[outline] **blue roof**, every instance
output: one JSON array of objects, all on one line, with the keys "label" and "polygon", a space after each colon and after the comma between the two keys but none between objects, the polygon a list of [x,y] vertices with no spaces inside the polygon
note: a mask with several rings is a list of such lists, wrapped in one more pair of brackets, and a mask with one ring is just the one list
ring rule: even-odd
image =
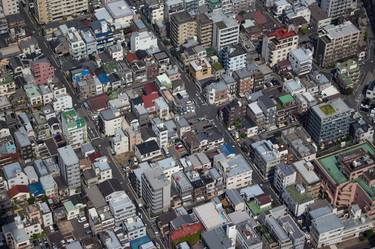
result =
[{"label": "blue roof", "polygon": [[108,75],[104,73],[102,73],[98,75],[98,78],[101,83],[105,85],[109,83],[110,81]]},{"label": "blue roof", "polygon": [[131,248],[134,249],[139,249],[140,246],[147,243],[151,241],[149,237],[147,235],[145,236],[144,236],[140,238],[130,241]]},{"label": "blue roof", "polygon": [[28,185],[29,192],[34,196],[36,197],[44,195],[44,191],[42,186],[41,183],[37,182],[38,183],[33,183]]},{"label": "blue roof", "polygon": [[225,156],[234,155],[235,155],[235,150],[230,144],[226,143],[222,145],[221,144],[220,150]]}]

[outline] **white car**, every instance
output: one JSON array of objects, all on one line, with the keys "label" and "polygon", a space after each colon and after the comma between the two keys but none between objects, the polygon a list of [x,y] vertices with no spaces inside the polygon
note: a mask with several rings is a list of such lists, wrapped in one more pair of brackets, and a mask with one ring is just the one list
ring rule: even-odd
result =
[{"label": "white car", "polygon": [[79,216],[78,218],[78,222],[81,223],[82,223],[86,221],[86,217],[84,216]]}]

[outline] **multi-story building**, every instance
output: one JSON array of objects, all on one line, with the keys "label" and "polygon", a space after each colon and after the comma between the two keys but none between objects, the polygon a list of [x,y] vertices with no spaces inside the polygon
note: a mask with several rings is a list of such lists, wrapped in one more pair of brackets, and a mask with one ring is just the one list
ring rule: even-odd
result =
[{"label": "multi-story building", "polygon": [[208,48],[212,46],[212,38],[213,28],[213,24],[212,20],[209,19],[207,15],[202,13],[203,14],[198,15],[197,18],[197,33],[198,39],[200,43],[204,48]]},{"label": "multi-story building", "polygon": [[334,77],[336,81],[342,89],[352,89],[358,84],[360,76],[360,68],[357,61],[355,60],[350,59],[341,63],[337,63],[335,72]]},{"label": "multi-story building", "polygon": [[118,128],[122,128],[123,118],[118,110],[112,109],[110,109],[112,108],[101,111],[98,117],[98,122],[99,130],[106,136],[114,136],[116,131]]},{"label": "multi-story building", "polygon": [[129,150],[130,145],[129,144],[129,138],[124,132],[121,128],[119,128],[115,130],[115,133],[113,137],[111,138],[110,143],[112,149],[116,154],[120,154],[128,152]]},{"label": "multi-story building", "polygon": [[349,134],[349,129],[352,118],[351,120],[352,109],[348,107],[346,103],[340,98],[338,98],[312,107],[309,112],[308,117],[306,124],[306,129],[309,133],[314,141],[318,144],[333,142],[346,136]]},{"label": "multi-story building", "polygon": [[212,67],[211,65],[206,58],[203,58],[192,61],[189,65],[189,69],[188,69],[190,74],[194,79],[198,81],[206,79],[212,77]]},{"label": "multi-story building", "polygon": [[304,187],[305,193],[309,194],[313,199],[315,199],[319,198],[320,194],[320,179],[315,172],[313,164],[309,161],[302,160],[295,162],[294,161],[293,165],[297,173],[296,178],[296,183]]},{"label": "multi-story building", "polygon": [[71,145],[67,145],[67,146],[59,148],[58,149],[58,162],[61,174],[66,183],[69,188],[70,195],[73,195],[80,192],[81,182],[81,180],[79,160]]},{"label": "multi-story building", "polygon": [[183,44],[189,39],[197,36],[197,22],[189,13],[184,11],[184,12],[177,13],[172,15],[171,17],[170,26],[170,35],[173,45],[178,46],[179,46]]},{"label": "multi-story building", "polygon": [[237,83],[237,95],[241,97],[245,96],[246,93],[252,92],[254,84],[254,77],[250,70],[246,68],[243,68],[239,70],[233,72],[233,77]]},{"label": "multi-story building", "polygon": [[358,44],[361,38],[361,33],[359,29],[352,23],[349,20],[343,23],[338,25],[332,25],[332,24],[325,26],[319,30],[319,35],[318,39],[314,53],[314,57],[317,62],[320,66],[326,67],[334,65],[337,61],[356,56],[358,56]]},{"label": "multi-story building", "polygon": [[285,164],[280,164],[275,167],[275,168],[273,176],[273,184],[276,190],[280,195],[284,192],[285,188],[296,183],[296,172],[292,166]]},{"label": "multi-story building", "polygon": [[222,175],[224,179],[225,189],[237,189],[245,187],[251,184],[252,178],[252,170],[250,166],[245,159],[241,154],[231,157],[227,157],[221,153],[214,157],[214,165]]},{"label": "multi-story building", "polygon": [[237,44],[235,45],[227,46],[220,51],[219,56],[220,61],[226,71],[232,72],[246,67],[247,63],[247,53],[246,51],[241,44]]},{"label": "multi-story building", "polygon": [[168,211],[171,204],[171,183],[163,173],[161,169],[156,168],[150,169],[145,171],[142,176],[142,197],[150,211],[153,215]]},{"label": "multi-story building", "polygon": [[309,8],[311,13],[311,24],[313,28],[313,31],[317,32],[318,30],[327,25],[331,24],[331,17],[327,17],[329,16],[318,6],[319,5],[315,3],[310,5],[309,4]]},{"label": "multi-story building", "polygon": [[15,162],[15,163],[8,164],[2,167],[2,171],[6,182],[6,187],[4,188],[8,190],[18,185],[28,185],[29,183],[27,175],[24,173],[19,162]]},{"label": "multi-story building", "polygon": [[269,178],[268,177],[275,166],[279,164],[281,156],[279,151],[275,148],[271,141],[267,140],[262,140],[251,144],[251,149],[250,153],[251,157],[252,158],[254,163],[260,170],[265,178]]},{"label": "multi-story building", "polygon": [[291,51],[290,52],[288,58],[292,68],[293,72],[299,76],[310,73],[312,69],[313,57],[313,52],[309,49],[302,48],[298,48]]},{"label": "multi-story building", "polygon": [[16,92],[16,85],[14,80],[13,75],[7,72],[1,72],[0,81],[0,96],[8,96]]},{"label": "multi-story building", "polygon": [[96,47],[98,51],[103,51],[114,44],[114,38],[113,29],[111,25],[105,20],[101,19],[103,20],[96,20],[91,23],[91,28],[95,37],[96,43]]},{"label": "multi-story building", "polygon": [[309,193],[306,193],[306,191],[302,185],[297,184],[293,184],[286,187],[283,192],[282,197],[283,201],[290,211],[297,217],[301,217],[307,210],[308,206],[314,203],[314,199],[312,197]]},{"label": "multi-story building", "polygon": [[107,198],[109,199],[108,203],[112,214],[115,220],[115,224],[119,224],[128,219],[136,216],[136,209],[134,204],[127,194],[123,191],[118,191],[111,193]]},{"label": "multi-story building", "polygon": [[75,27],[71,27],[68,31],[66,35],[67,40],[69,49],[69,53],[74,59],[79,60],[84,58],[87,56],[87,52],[86,45],[84,41],[81,36],[81,35]]},{"label": "multi-story building", "polygon": [[78,114],[74,109],[70,109],[61,113],[61,126],[63,134],[67,142],[74,148],[80,147],[81,145],[87,141],[87,130],[86,121],[81,117]]},{"label": "multi-story building", "polygon": [[158,40],[156,36],[152,32],[148,31],[144,31],[140,32],[133,32],[130,39],[130,47],[133,52],[135,52],[138,50],[147,50],[154,51],[158,50],[158,46],[157,42]]},{"label": "multi-story building", "polygon": [[300,160],[305,159],[303,160],[309,161],[315,159],[317,151],[317,147],[312,141],[310,136],[303,127],[293,127],[282,131],[281,136],[282,141],[287,145],[289,153],[291,157],[297,159],[295,160]]},{"label": "multi-story building", "polygon": [[2,0],[1,3],[2,10],[5,16],[7,16],[17,14],[19,13],[20,1],[18,0]]},{"label": "multi-story building", "polygon": [[63,0],[35,0],[34,2],[35,16],[37,21],[41,24],[47,24],[48,22],[60,20],[67,18],[78,16],[83,13],[88,11],[88,0],[79,0],[75,1]]},{"label": "multi-story building", "polygon": [[210,13],[210,16],[209,16],[213,23],[212,46],[219,52],[225,47],[231,45],[237,44],[239,41],[239,25],[235,19],[231,16],[226,15],[221,11],[217,11]]},{"label": "multi-story building", "polygon": [[151,24],[155,24],[158,22],[162,22],[164,19],[164,5],[163,1],[153,0],[149,0],[145,2],[145,5],[146,15]]},{"label": "multi-story building", "polygon": [[243,119],[246,115],[246,106],[240,101],[236,101],[234,100],[229,103],[219,110],[219,114],[221,119],[222,120],[224,125],[229,129],[231,129],[237,121]]},{"label": "multi-story building", "polygon": [[19,154],[21,159],[27,162],[31,161],[33,158],[33,150],[31,142],[28,136],[23,132],[19,130],[14,133],[14,135],[15,143]]},{"label": "multi-story building", "polygon": [[97,42],[95,37],[92,31],[90,30],[81,30],[81,36],[86,46],[86,55],[92,55],[97,53]]},{"label": "multi-story building", "polygon": [[344,1],[338,0],[322,0],[320,4],[321,9],[327,14],[327,16],[333,18],[331,19],[336,19],[340,17],[346,17],[350,15],[351,15],[352,10],[353,12],[357,7],[357,0],[342,0]]},{"label": "multi-story building", "polygon": [[287,59],[290,52],[298,47],[298,34],[285,28],[278,28],[268,33],[263,37],[262,48],[262,56],[271,67],[272,67],[279,62]]},{"label": "multi-story building", "polygon": [[375,204],[374,193],[372,189],[374,186],[375,173],[374,175],[375,164],[374,162],[375,148],[372,144],[368,142],[354,145],[348,148],[326,155],[315,160],[315,169],[321,181],[322,190],[325,195],[327,200],[336,207],[341,208],[345,208],[349,207],[355,203],[359,205],[359,207],[371,217],[375,217]]},{"label": "multi-story building", "polygon": [[34,77],[36,83],[39,84],[46,84],[52,81],[52,80],[54,76],[55,69],[47,58],[42,58],[31,63],[31,70]]},{"label": "multi-story building", "polygon": [[222,81],[218,81],[220,82],[216,82],[212,83],[205,88],[205,96],[209,104],[217,105],[221,105],[226,103],[229,101],[229,97],[228,88],[226,84]]},{"label": "multi-story building", "polygon": [[338,217],[337,210],[329,206],[325,206],[317,209],[315,209],[309,212],[309,216],[311,220],[311,224],[310,233],[312,244],[315,248],[320,248],[338,244],[348,240],[352,240],[354,238],[358,238],[361,233],[365,231],[373,228],[373,224],[371,219],[367,216],[363,214],[357,205],[353,205],[350,209],[348,216],[344,219],[341,219]]}]

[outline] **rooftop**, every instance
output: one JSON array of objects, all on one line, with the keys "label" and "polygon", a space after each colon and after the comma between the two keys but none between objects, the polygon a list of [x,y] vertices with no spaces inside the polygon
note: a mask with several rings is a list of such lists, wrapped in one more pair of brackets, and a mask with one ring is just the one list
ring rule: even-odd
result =
[{"label": "rooftop", "polygon": [[346,148],[340,151],[321,157],[317,159],[318,162],[325,170],[336,183],[341,184],[347,182],[348,180],[341,170],[340,164],[337,159],[341,155],[355,150],[360,148],[364,150],[366,153],[370,153],[371,155],[375,155],[375,149],[373,145],[368,142],[365,142],[365,143],[354,145],[348,148]]},{"label": "rooftop", "polygon": [[287,186],[285,190],[287,191],[295,202],[299,204],[302,204],[313,200],[311,196],[309,194],[305,193],[301,193],[300,189],[298,189],[298,185],[289,185],[291,186]]},{"label": "rooftop", "polygon": [[336,98],[325,103],[323,103],[319,105],[313,106],[312,109],[317,115],[321,117],[321,119],[328,118],[333,115],[337,115],[342,114],[347,112],[351,112],[352,109],[348,107],[346,103],[340,98]]},{"label": "rooftop", "polygon": [[62,112],[62,117],[65,121],[67,124],[68,128],[72,129],[76,129],[83,128],[86,124],[85,119],[77,115],[79,114],[73,109],[71,109],[64,112]]},{"label": "rooftop", "polygon": [[268,37],[274,37],[278,40],[281,40],[289,38],[298,35],[293,31],[288,31],[288,29],[284,28],[278,28],[274,30],[267,34]]},{"label": "rooftop", "polygon": [[341,24],[337,25],[335,25],[331,24],[323,27],[324,32],[328,35],[329,38],[333,39],[337,39],[355,34],[360,32],[356,26],[351,22],[349,21],[347,21]]}]

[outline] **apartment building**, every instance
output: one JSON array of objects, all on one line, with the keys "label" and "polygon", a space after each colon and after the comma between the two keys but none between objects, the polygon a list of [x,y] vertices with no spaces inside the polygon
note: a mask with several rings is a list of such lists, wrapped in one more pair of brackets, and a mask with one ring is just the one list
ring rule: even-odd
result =
[{"label": "apartment building", "polygon": [[371,219],[367,216],[362,213],[358,205],[354,204],[351,208],[346,218],[339,218],[336,210],[329,206],[326,206],[310,211],[308,215],[311,220],[311,225],[310,234],[313,246],[316,248],[320,248],[338,244],[348,240],[352,240],[354,238],[358,238],[361,233],[365,231],[373,228],[373,223]]},{"label": "apartment building", "polygon": [[296,172],[292,166],[290,165],[284,164],[280,164],[275,167],[273,177],[273,184],[277,192],[277,193],[281,194],[284,192],[285,188],[296,183]]},{"label": "apartment building", "polygon": [[163,173],[161,169],[155,168],[144,171],[142,177],[142,197],[146,205],[149,209],[152,215],[160,214],[161,212],[165,212],[169,209],[171,202],[171,183]]},{"label": "apartment building", "polygon": [[323,67],[333,66],[337,61],[352,57],[358,56],[358,44],[361,38],[361,33],[359,29],[352,23],[349,20],[343,23],[338,25],[332,25],[332,24],[325,26],[319,30],[318,35],[319,35],[315,51],[314,52],[314,57],[318,64]]},{"label": "apartment building", "polygon": [[98,118],[98,122],[99,130],[106,136],[114,136],[118,128],[122,128],[123,121],[124,119],[122,115],[120,114],[119,110],[113,109],[109,108],[111,109],[107,109],[100,112]]},{"label": "apartment building", "polygon": [[268,178],[273,168],[280,163],[281,159],[280,161],[281,156],[279,151],[275,148],[271,141],[267,140],[262,140],[251,144],[251,148],[250,154],[252,159],[254,163],[260,170],[265,178]]},{"label": "apartment building", "polygon": [[198,40],[200,43],[204,48],[208,48],[212,46],[213,24],[212,19],[211,21],[207,15],[202,13],[203,14],[198,15],[197,18],[197,32]]},{"label": "apartment building", "polygon": [[247,63],[247,53],[246,51],[241,44],[237,44],[235,45],[227,46],[220,51],[219,56],[220,61],[226,71],[232,72],[246,67]]},{"label": "apartment building", "polygon": [[158,50],[158,39],[153,32],[147,31],[143,31],[141,32],[133,32],[130,39],[130,45],[131,51],[135,52],[138,50],[147,50],[154,51]]},{"label": "apartment building", "polygon": [[360,77],[360,67],[357,61],[355,60],[350,59],[341,63],[337,63],[335,72],[334,77],[336,81],[342,89],[353,89],[353,87],[356,87],[359,81]]},{"label": "apartment building", "polygon": [[136,209],[134,204],[127,194],[123,191],[118,191],[111,193],[107,198],[109,199],[108,204],[115,221],[116,225],[120,224],[124,221],[130,218],[132,218],[136,216]]},{"label": "apartment building", "polygon": [[352,119],[351,116],[353,110],[347,106],[347,104],[340,98],[338,98],[312,107],[308,114],[308,118],[306,124],[306,129],[316,144],[321,144],[335,141],[348,135],[349,133],[349,127]]},{"label": "apartment building", "polygon": [[218,81],[220,82],[214,82],[209,85],[205,88],[205,96],[209,104],[217,105],[221,105],[227,103],[229,100],[229,94],[227,85],[222,81]]},{"label": "apartment building", "polygon": [[221,10],[212,12],[209,16],[213,23],[212,45],[218,53],[225,47],[231,45],[237,44],[239,41],[239,25],[235,19],[231,16],[225,14]]},{"label": "apartment building", "polygon": [[254,76],[248,68],[243,68],[239,70],[233,72],[233,77],[237,83],[237,95],[241,97],[245,96],[246,93],[252,92],[254,84]]},{"label": "apartment building", "polygon": [[81,182],[81,180],[79,160],[71,145],[67,145],[67,146],[59,148],[58,147],[57,153],[58,151],[58,162],[61,174],[67,185],[69,187],[70,195],[73,195],[80,192]]},{"label": "apartment building", "polygon": [[78,30],[75,29],[75,27],[70,27],[66,35],[67,40],[69,49],[69,53],[74,59],[79,60],[84,58],[88,55],[87,54],[86,44],[82,38],[82,37]]},{"label": "apartment building", "polygon": [[19,13],[20,2],[22,1],[18,0],[2,0],[1,3],[2,10],[5,16],[7,16],[17,14]]},{"label": "apartment building", "polygon": [[50,61],[46,58],[42,58],[31,63],[31,70],[37,85],[46,84],[50,82],[51,82],[54,77],[55,68],[51,65]]},{"label": "apartment building", "polygon": [[184,12],[177,13],[172,15],[171,17],[170,26],[170,36],[171,40],[174,45],[175,46],[179,46],[183,44],[189,39],[197,36],[197,22],[188,12],[184,11]]},{"label": "apartment building", "polygon": [[206,58],[203,58],[192,61],[189,65],[189,69],[188,69],[190,74],[194,79],[198,81],[206,79],[212,77],[212,69],[211,65]]},{"label": "apartment building", "polygon": [[356,203],[368,216],[373,217],[375,216],[375,203],[374,194],[372,190],[375,184],[375,165],[374,161],[375,149],[373,145],[367,141],[324,156],[316,159],[314,163],[316,172],[321,180],[321,184],[322,190],[325,194],[327,200],[336,207],[341,208],[346,208]]},{"label": "apartment building", "polygon": [[320,179],[315,172],[313,164],[309,161],[301,160],[296,162],[295,163],[294,161],[293,166],[297,173],[296,178],[296,183],[302,185],[306,193],[310,195],[313,199],[315,199],[319,198],[320,194]]},{"label": "apartment building", "polygon": [[35,15],[37,21],[41,24],[46,24],[52,21],[63,20],[61,19],[75,17],[79,15],[88,11],[88,0],[79,0],[75,1],[65,0],[34,0],[34,7],[35,11],[34,15]]},{"label": "apartment building", "polygon": [[162,22],[164,19],[164,5],[163,1],[155,0],[147,0],[145,3],[145,5],[146,15],[151,24],[155,24],[158,22]]},{"label": "apartment building", "polygon": [[268,33],[263,37],[262,46],[262,56],[271,67],[272,67],[279,62],[287,59],[290,52],[298,47],[298,34],[285,28],[278,28]]},{"label": "apartment building", "polygon": [[241,154],[232,157],[228,157],[221,153],[214,157],[213,163],[214,165],[222,175],[224,179],[225,189],[237,189],[245,187],[251,184],[252,180],[252,170],[249,164]]},{"label": "apartment building", "polygon": [[309,49],[302,48],[298,48],[291,51],[290,52],[288,56],[288,59],[291,65],[292,69],[295,74],[299,76],[304,75],[310,73],[312,69],[313,57],[313,52]]},{"label": "apartment building", "polygon": [[81,117],[78,114],[74,109],[70,109],[61,113],[61,126],[63,134],[67,142],[74,148],[78,148],[84,143],[87,141],[87,130],[86,121]]},{"label": "apartment building", "polygon": [[333,19],[337,19],[340,17],[346,17],[350,15],[357,7],[357,0],[322,0],[320,4],[321,9],[327,14],[327,16]]}]

